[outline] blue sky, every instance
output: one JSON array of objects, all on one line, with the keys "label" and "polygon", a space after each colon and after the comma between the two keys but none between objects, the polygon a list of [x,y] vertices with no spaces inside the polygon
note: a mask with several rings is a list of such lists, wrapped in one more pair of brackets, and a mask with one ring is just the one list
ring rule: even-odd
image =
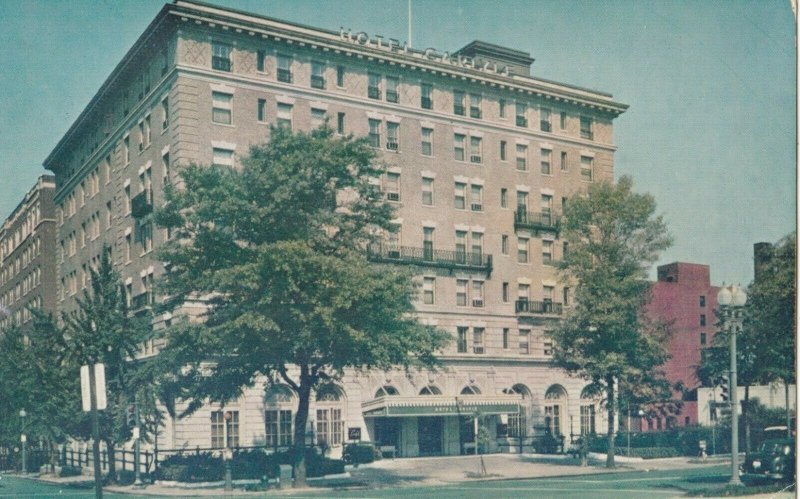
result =
[{"label": "blue sky", "polygon": [[[532,75],[610,92],[631,108],[615,122],[616,175],[633,175],[636,191],[652,193],[674,236],[676,244],[662,255],[659,264],[678,260],[711,265],[712,281],[749,283],[752,278],[752,243],[777,240],[796,228],[796,76],[795,23],[789,1],[649,1],[639,0],[571,1],[506,0],[494,1],[413,0],[413,46],[455,50],[476,38],[532,53]],[[41,164],[114,67],[163,5],[163,1],[44,1],[0,2],[0,68],[0,127],[0,217],[6,217],[43,171]],[[215,0],[218,4],[329,29],[348,28],[405,40],[407,31],[407,4],[405,0],[290,1],[250,0]]]}]

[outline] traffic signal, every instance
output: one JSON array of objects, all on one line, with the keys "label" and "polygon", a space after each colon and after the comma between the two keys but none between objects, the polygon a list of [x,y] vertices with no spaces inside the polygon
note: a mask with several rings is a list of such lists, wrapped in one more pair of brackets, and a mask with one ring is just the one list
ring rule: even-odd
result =
[{"label": "traffic signal", "polygon": [[723,375],[720,379],[719,385],[720,389],[720,397],[722,401],[727,401],[730,399],[729,394],[729,379],[727,375]]},{"label": "traffic signal", "polygon": [[129,428],[133,428],[137,426],[136,415],[136,408],[135,404],[129,404],[126,409],[126,423]]}]

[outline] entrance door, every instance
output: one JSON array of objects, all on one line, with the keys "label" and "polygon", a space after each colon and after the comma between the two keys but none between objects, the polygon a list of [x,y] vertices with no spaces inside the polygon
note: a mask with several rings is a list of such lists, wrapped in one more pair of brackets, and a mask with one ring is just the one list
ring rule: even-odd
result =
[{"label": "entrance door", "polygon": [[459,419],[460,447],[460,453],[463,454],[475,453],[475,434],[474,421],[473,417],[465,416],[460,416]]},{"label": "entrance door", "polygon": [[442,451],[443,429],[443,417],[418,417],[418,434],[419,452],[420,456],[425,456],[440,455],[444,452]]}]

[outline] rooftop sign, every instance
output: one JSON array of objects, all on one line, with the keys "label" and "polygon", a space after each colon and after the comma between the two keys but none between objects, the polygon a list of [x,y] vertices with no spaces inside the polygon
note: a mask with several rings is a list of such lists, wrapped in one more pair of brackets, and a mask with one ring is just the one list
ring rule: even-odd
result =
[{"label": "rooftop sign", "polygon": [[407,41],[401,44],[399,40],[378,35],[371,37],[365,32],[353,32],[349,29],[345,30],[342,26],[340,30],[340,39],[351,43],[396,53],[400,53],[425,60],[496,74],[509,76],[509,66],[503,66],[491,61],[476,62],[474,58],[457,54],[451,54],[447,52],[441,52],[434,48],[428,48],[423,51],[412,50]]}]

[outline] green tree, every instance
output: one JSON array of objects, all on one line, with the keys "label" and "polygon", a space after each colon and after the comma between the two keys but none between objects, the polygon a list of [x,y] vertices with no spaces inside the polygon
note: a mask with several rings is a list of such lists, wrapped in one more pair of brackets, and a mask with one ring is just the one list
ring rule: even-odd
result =
[{"label": "green tree", "polygon": [[659,252],[669,246],[671,241],[661,216],[655,216],[655,203],[651,195],[634,194],[630,177],[622,177],[616,185],[606,182],[592,183],[586,196],[573,196],[565,211],[561,235],[571,248],[559,266],[564,280],[576,283],[575,303],[563,322],[551,332],[554,342],[554,362],[569,373],[578,375],[590,381],[590,390],[605,393],[608,418],[608,444],[607,466],[614,467],[614,435],[617,389],[630,395],[631,399],[663,400],[669,397],[669,387],[658,367],[669,358],[664,347],[668,332],[666,326],[649,321],[643,311],[650,285],[647,279],[647,269],[657,258]]},{"label": "green tree", "polygon": [[[106,444],[109,463],[108,475],[111,482],[116,481],[115,456],[115,447],[131,438],[131,431],[126,422],[126,406],[133,402],[136,386],[131,383],[138,365],[134,359],[151,332],[149,321],[144,317],[134,317],[129,314],[124,289],[104,249],[97,269],[90,269],[91,289],[84,291],[81,297],[77,299],[78,309],[62,315],[66,353],[71,375],[77,378],[80,366],[101,363],[105,364],[105,373],[107,393],[107,409],[99,412],[100,439]],[[81,425],[86,433],[80,436],[89,437],[88,424]],[[82,415],[85,421],[89,416]]]},{"label": "green tree", "polygon": [[295,419],[294,442],[295,487],[305,485],[305,434],[311,392],[343,375],[344,369],[386,369],[396,366],[435,365],[434,352],[445,344],[446,334],[418,323],[413,316],[415,289],[409,274],[390,267],[381,267],[368,263],[365,249],[380,230],[391,230],[392,210],[369,179],[381,175],[373,150],[361,139],[335,138],[327,125],[308,134],[272,127],[270,142],[252,148],[240,168],[189,166],[181,172],[184,189],[168,192],[168,204],[156,216],[161,224],[174,230],[174,239],[159,252],[168,269],[162,284],[172,306],[201,298],[210,306],[202,322],[179,322],[168,331],[165,354],[193,390],[183,393],[197,404],[206,399],[225,403],[239,396],[243,387],[253,385],[260,374],[273,383],[284,382],[298,393],[299,404]]}]

